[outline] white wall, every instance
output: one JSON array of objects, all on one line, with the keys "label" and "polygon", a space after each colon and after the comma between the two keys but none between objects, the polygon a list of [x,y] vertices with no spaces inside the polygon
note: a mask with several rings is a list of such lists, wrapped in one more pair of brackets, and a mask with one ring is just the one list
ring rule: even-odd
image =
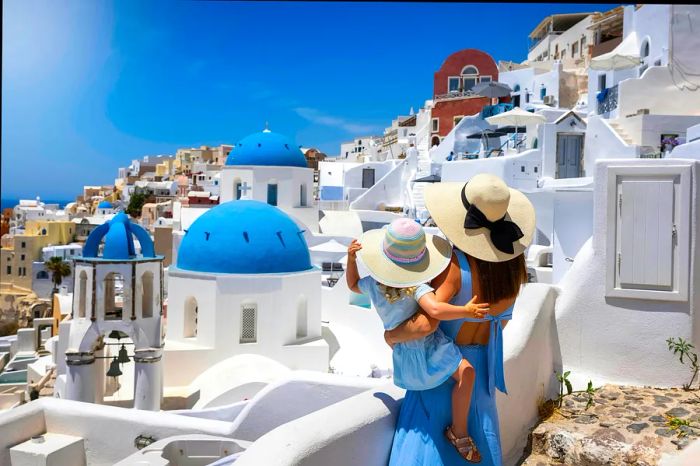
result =
[{"label": "white wall", "polygon": [[593,233],[593,191],[560,191],[555,193],[554,200],[554,220],[553,261],[553,283],[558,283],[565,275],[571,266],[576,255]]},{"label": "white wall", "polygon": [[677,386],[688,381],[688,368],[680,364],[668,350],[665,340],[670,337],[681,337],[697,345],[700,341],[700,324],[695,316],[700,290],[698,286],[698,250],[697,243],[698,221],[698,164],[694,163],[692,197],[694,206],[691,214],[692,224],[690,284],[695,283],[687,302],[664,302],[636,299],[606,297],[606,253],[605,244],[609,227],[607,217],[607,166],[614,165],[650,166],[649,173],[653,174],[656,167],[694,162],[669,159],[638,161],[599,161],[596,167],[596,187],[594,201],[594,218],[593,237],[576,256],[573,265],[560,283],[561,294],[556,303],[557,326],[562,347],[562,357],[565,368],[572,371],[573,380],[583,385],[590,377],[596,386],[609,382],[613,383],[660,386]]},{"label": "white wall", "polygon": [[589,116],[586,134],[584,141],[584,176],[589,177],[593,175],[595,168],[595,162],[600,159],[619,158],[637,158],[639,153],[639,147],[628,145],[620,137],[616,131],[610,127],[608,122],[600,116]]}]

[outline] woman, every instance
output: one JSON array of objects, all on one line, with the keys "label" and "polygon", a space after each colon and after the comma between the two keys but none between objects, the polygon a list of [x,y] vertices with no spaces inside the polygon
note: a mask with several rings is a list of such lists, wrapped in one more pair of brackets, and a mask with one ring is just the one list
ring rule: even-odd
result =
[{"label": "woman", "polygon": [[[474,294],[490,304],[492,314],[485,320],[462,319],[438,323],[443,332],[452,338],[473,367],[475,380],[469,415],[468,431],[481,455],[481,466],[501,466],[502,459],[495,390],[506,391],[503,369],[502,329],[511,317],[514,303],[521,285],[527,281],[523,252],[530,242],[535,228],[535,215],[533,206],[523,194],[508,187],[500,178],[490,175],[477,175],[467,183],[440,183],[426,188],[425,197],[426,206],[436,224],[455,246],[450,267],[432,282],[438,299],[464,305]],[[449,417],[452,379],[438,387],[425,391],[407,391],[398,420],[389,465],[444,466],[467,464],[456,449],[470,447],[463,439],[447,438],[443,430]],[[438,322],[422,313],[415,318],[384,334],[388,343],[392,344],[423,337],[436,329]]]}]

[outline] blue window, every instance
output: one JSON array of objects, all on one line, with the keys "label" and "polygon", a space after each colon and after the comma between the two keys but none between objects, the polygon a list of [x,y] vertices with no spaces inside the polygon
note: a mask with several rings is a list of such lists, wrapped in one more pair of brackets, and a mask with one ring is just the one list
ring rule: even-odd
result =
[{"label": "blue window", "polygon": [[540,98],[543,100],[546,95],[546,88],[544,87],[542,87],[540,91]]},{"label": "blue window", "polygon": [[277,202],[278,188],[277,184],[268,184],[267,191],[267,203],[274,206],[277,206]]},{"label": "blue window", "polygon": [[515,84],[514,89],[513,87],[513,92],[519,92],[520,90],[520,86],[519,84]]}]

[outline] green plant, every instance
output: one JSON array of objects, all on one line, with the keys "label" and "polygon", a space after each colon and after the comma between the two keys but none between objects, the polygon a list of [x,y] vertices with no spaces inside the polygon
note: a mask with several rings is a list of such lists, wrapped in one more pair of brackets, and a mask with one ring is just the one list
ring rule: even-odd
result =
[{"label": "green plant", "polygon": [[685,364],[690,366],[692,373],[692,375],[689,383],[682,386],[686,390],[690,390],[700,370],[700,365],[698,362],[698,354],[694,351],[694,345],[680,337],[676,339],[671,337],[666,340],[669,351],[672,351],[674,355],[678,355],[681,364]]},{"label": "green plant", "polygon": [[[564,397],[574,394],[586,394],[588,397],[585,409],[588,410],[593,405],[596,388],[594,388],[591,380],[588,381],[587,388],[583,390],[574,391],[571,383],[568,378],[571,372],[567,371],[563,373],[555,373],[560,385],[559,396],[557,402],[557,407],[561,409]],[[566,394],[563,392],[566,387]]]},{"label": "green plant", "polygon": [[679,438],[686,436],[690,431],[695,430],[700,430],[700,427],[696,426],[691,421],[672,416],[668,414],[664,416],[667,418],[666,423],[667,427],[671,430],[674,431]]},{"label": "green plant", "polygon": [[139,192],[135,192],[130,198],[128,205],[125,211],[129,215],[134,218],[137,218],[141,216],[141,212],[144,204],[146,203],[147,197],[144,193]]},{"label": "green plant", "polygon": [[44,262],[44,266],[51,274],[52,280],[54,287],[52,291],[54,293],[58,290],[58,286],[60,286],[63,278],[69,276],[71,273],[71,269],[69,263],[65,261],[60,257],[55,256]]}]

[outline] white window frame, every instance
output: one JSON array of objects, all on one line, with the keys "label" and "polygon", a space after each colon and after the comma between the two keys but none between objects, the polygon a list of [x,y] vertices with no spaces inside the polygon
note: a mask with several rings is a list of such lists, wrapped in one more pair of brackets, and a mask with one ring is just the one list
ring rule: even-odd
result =
[{"label": "white window frame", "polygon": [[[447,79],[447,92],[448,94],[454,92],[460,92],[462,87],[462,81],[461,76],[449,76]],[[454,90],[450,89],[450,81],[454,79],[458,80],[457,81],[457,89]]]},{"label": "white window frame", "polygon": [[439,118],[432,118],[431,121],[431,131],[432,133],[436,133],[439,132]]},{"label": "white window frame", "polygon": [[[690,270],[690,207],[687,203],[691,202],[690,186],[691,180],[691,167],[686,165],[670,165],[658,166],[654,165],[652,171],[650,166],[609,166],[608,170],[607,191],[607,223],[608,227],[606,241],[606,297],[686,302],[688,298],[688,287]],[[618,182],[622,178],[633,178],[635,177],[647,177],[652,178],[671,177],[679,177],[678,183],[674,187],[674,198],[678,201],[675,207],[674,224],[676,231],[676,243],[673,255],[674,266],[672,284],[673,290],[656,290],[625,288],[617,287],[617,276],[619,272],[617,246],[619,241],[618,234],[619,197],[617,189]],[[622,203],[624,209],[625,201],[623,196]]]}]

